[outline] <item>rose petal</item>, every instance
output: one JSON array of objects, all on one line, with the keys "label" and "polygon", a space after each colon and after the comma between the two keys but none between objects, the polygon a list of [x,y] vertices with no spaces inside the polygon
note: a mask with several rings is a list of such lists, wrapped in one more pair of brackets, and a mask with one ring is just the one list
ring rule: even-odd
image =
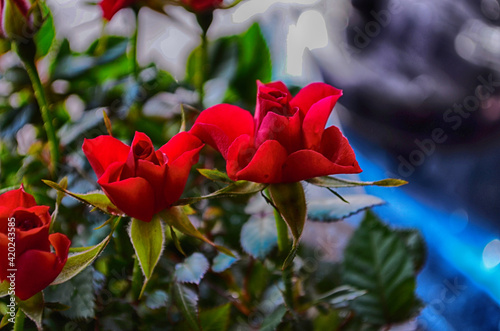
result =
[{"label": "rose petal", "polygon": [[150,183],[143,178],[138,177],[130,178],[121,181],[113,182],[106,182],[107,178],[103,175],[98,181],[105,193],[115,205],[127,215],[138,219],[147,222],[151,221],[152,217],[159,210],[155,210],[155,199],[154,190]]},{"label": "rose petal", "polygon": [[185,153],[185,152],[193,150],[200,150],[198,149],[204,145],[199,138],[188,132],[180,132],[171,138],[166,144],[162,146],[159,150],[166,154],[170,162],[172,162]]},{"label": "rose petal", "polygon": [[167,164],[161,165],[156,165],[148,161],[142,160],[138,160],[136,175],[137,178],[142,178],[146,180],[150,184],[152,188],[154,193],[155,205],[155,210],[160,210],[165,208],[165,199],[164,192],[166,183],[167,175],[169,171],[169,167]]},{"label": "rose petal", "polygon": [[321,153],[328,159],[332,162],[340,165],[349,166],[353,166],[356,172],[360,172],[362,171],[358,164],[356,160],[355,154],[347,139],[343,135],[337,127],[333,126],[328,128],[324,131],[320,149],[320,153]]},{"label": "rose petal", "polygon": [[134,0],[104,0],[99,3],[102,10],[104,18],[109,21],[119,10],[123,8],[128,7],[136,1]]},{"label": "rose petal", "polygon": [[25,301],[48,286],[60,273],[66,262],[69,249],[71,243],[67,237],[59,233],[49,235],[49,240],[55,248],[55,254],[48,251],[30,250],[19,256],[16,261],[16,265],[17,269],[15,281],[16,285],[16,296]]},{"label": "rose petal", "polygon": [[349,165],[342,165],[334,163],[318,152],[310,150],[300,150],[288,156],[283,167],[283,182],[296,182],[316,177],[337,174],[359,173],[361,170],[357,164],[357,163]]},{"label": "rose petal", "polygon": [[254,120],[251,113],[236,106],[225,104],[220,104],[204,110],[198,117],[190,132],[209,145],[215,148],[226,158],[228,149],[234,140],[241,135],[246,134],[253,136],[254,130]]},{"label": "rose petal", "polygon": [[14,209],[19,207],[23,207],[28,208],[36,205],[36,202],[33,196],[25,192],[24,188],[22,185],[19,189],[8,191],[0,195],[0,206],[10,209]]},{"label": "rose petal", "polygon": [[321,142],[323,132],[329,117],[340,95],[330,96],[315,103],[306,114],[303,121],[302,129],[304,140],[304,147],[307,149],[317,150]]},{"label": "rose petal", "polygon": [[198,162],[199,152],[202,149],[203,145],[201,145],[194,149],[188,150],[171,162],[169,162],[169,170],[166,177],[166,182],[164,189],[165,202],[166,206],[170,206],[180,198],[183,192],[192,166]]},{"label": "rose petal", "polygon": [[293,117],[288,117],[276,114],[277,113],[270,112],[265,116],[255,137],[255,145],[260,146],[265,140],[276,140],[287,150],[288,154],[292,153],[302,148],[301,125],[300,114],[297,110]]},{"label": "rose petal", "polygon": [[82,148],[85,155],[98,178],[100,178],[108,167],[113,163],[118,162],[125,162],[129,153],[130,147],[118,140],[110,136],[104,136],[100,136],[93,139],[85,139]]},{"label": "rose petal", "polygon": [[8,274],[7,272],[8,266],[8,242],[10,242],[7,235],[3,233],[0,233],[0,282],[3,282]]},{"label": "rose petal", "polygon": [[[256,105],[255,116],[256,130],[259,130],[263,119],[267,114],[268,112],[273,111],[281,115],[289,116],[289,110],[283,108],[289,108],[289,104],[288,104],[292,97],[287,87],[280,81],[264,84],[259,81],[257,81],[258,88]],[[275,93],[272,92],[278,92],[282,97],[277,99]]]},{"label": "rose petal", "polygon": [[[240,180],[246,180],[261,183],[279,183],[282,179],[282,167],[286,159],[287,155],[286,149],[275,140],[267,140],[259,147],[246,167],[236,173],[235,179]],[[245,152],[240,148],[239,153]],[[236,152],[231,153],[236,155]]]},{"label": "rose petal", "polygon": [[296,96],[289,102],[292,107],[298,107],[301,111],[304,116],[311,107],[314,104],[320,100],[330,96],[336,96],[340,97],[342,94],[342,90],[337,89],[327,84],[323,83],[311,83],[300,90]]}]

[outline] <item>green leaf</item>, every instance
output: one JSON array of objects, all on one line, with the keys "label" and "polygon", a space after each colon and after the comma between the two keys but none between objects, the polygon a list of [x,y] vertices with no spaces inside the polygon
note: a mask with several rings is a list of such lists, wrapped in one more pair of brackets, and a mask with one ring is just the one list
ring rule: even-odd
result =
[{"label": "green leaf", "polygon": [[327,302],[332,305],[336,308],[342,307],[348,303],[348,302],[353,300],[367,293],[365,290],[359,290],[350,286],[344,285],[336,288],[328,292],[323,294],[313,302],[314,305],[321,302]]},{"label": "green leaf", "polygon": [[256,258],[264,259],[277,244],[277,232],[274,217],[270,216],[261,217],[260,215],[253,215],[243,226],[241,230],[241,234],[240,238],[243,249],[249,254]]},{"label": "green leaf", "polygon": [[0,329],[7,325],[9,323],[9,319],[12,317],[8,314],[4,314],[6,315],[3,315],[2,320],[0,322]]},{"label": "green leaf", "polygon": [[68,257],[68,259],[60,274],[58,276],[52,283],[52,285],[60,284],[65,282],[76,276],[92,263],[102,252],[106,246],[109,242],[112,236],[112,231],[105,239],[98,244],[82,252],[79,252]]},{"label": "green leaf", "polygon": [[42,24],[40,28],[37,32],[34,37],[34,41],[37,47],[37,51],[36,56],[37,59],[45,56],[49,51],[53,43],[55,36],[55,29],[52,15],[49,8],[44,2],[38,1],[36,5],[39,6],[42,17]]},{"label": "green leaf", "polygon": [[175,206],[170,208],[159,213],[160,217],[169,225],[173,227],[179,231],[185,234],[199,239],[209,244],[215,248],[219,251],[230,256],[234,256],[234,254],[228,249],[224,247],[217,245],[207,238],[197,229],[193,225],[186,214],[185,209],[181,206]]},{"label": "green leaf", "polygon": [[129,235],[143,272],[146,279],[145,280],[140,296],[142,296],[148,281],[150,279],[162,253],[165,240],[163,226],[159,217],[155,217],[149,222],[144,222],[136,219],[132,219],[129,229]]},{"label": "green leaf", "polygon": [[234,182],[229,185],[215,192],[205,196],[189,198],[179,199],[176,205],[184,205],[196,203],[202,200],[208,199],[219,198],[237,197],[243,195],[254,194],[261,191],[266,188],[267,184],[263,184],[245,181],[240,181]]},{"label": "green leaf", "polygon": [[45,302],[45,307],[54,311],[64,311],[70,309],[70,306],[57,302]]},{"label": "green leaf", "polygon": [[[57,196],[54,211],[51,216],[51,222],[49,230],[49,234],[53,232],[53,227],[57,218],[59,212],[59,208],[61,203],[64,196],[64,192],[58,190],[57,192]],[[65,176],[59,183],[58,185],[64,189],[67,189],[68,184],[68,180]]]},{"label": "green leaf", "polygon": [[379,326],[392,324],[405,321],[412,317],[420,306],[414,292],[416,284],[414,268],[409,252],[399,234],[391,230],[379,220],[370,210],[361,224],[354,234],[345,250],[343,266],[343,283],[368,292],[350,302],[350,307],[367,322]]},{"label": "green leaf", "polygon": [[339,312],[335,310],[331,310],[333,311],[328,311],[328,313],[326,314],[321,314],[317,316],[314,320],[314,324],[313,331],[336,330],[338,330],[340,326],[341,322],[341,318],[339,316]]},{"label": "green leaf", "polygon": [[6,279],[5,281],[1,282],[0,285],[0,297],[3,297],[8,295],[10,284]]},{"label": "green leaf", "polygon": [[238,260],[238,259],[225,254],[219,252],[217,256],[214,258],[212,266],[212,271],[217,272],[215,273],[220,273],[226,270],[231,267],[232,264]]},{"label": "green leaf", "polygon": [[190,257],[186,258],[183,263],[176,264],[175,269],[175,274],[176,280],[182,283],[194,283],[198,285],[210,266],[208,261],[204,255],[200,253],[193,253]]},{"label": "green leaf", "polygon": [[426,244],[421,234],[418,230],[412,229],[404,229],[395,231],[401,237],[407,248],[412,260],[414,265],[414,269],[416,273],[422,269],[425,263],[426,257]]},{"label": "green leaf", "polygon": [[145,302],[147,307],[151,309],[158,309],[166,306],[169,300],[169,297],[167,293],[161,290],[155,290],[154,292],[148,295]]},{"label": "green leaf", "polygon": [[311,184],[322,187],[337,188],[347,187],[366,186],[371,186],[371,185],[387,187],[395,187],[404,185],[409,182],[403,180],[390,178],[373,182],[368,182],[354,181],[342,179],[334,177],[326,176],[318,177],[312,178],[306,181]]},{"label": "green leaf", "polygon": [[202,311],[200,313],[200,323],[203,331],[225,331],[228,329],[230,316],[231,305],[229,303],[225,304],[225,305],[211,309]]},{"label": "green leaf", "polygon": [[188,323],[192,330],[201,331],[198,320],[198,295],[191,289],[176,282],[172,286],[173,295],[172,295],[177,306]]},{"label": "green leaf", "polygon": [[359,194],[355,195],[345,195],[344,198],[350,203],[346,203],[336,198],[329,198],[310,201],[308,205],[308,217],[310,220],[324,222],[334,222],[343,219],[368,208],[380,205],[385,204],[385,201],[375,196],[363,194]]},{"label": "green leaf", "polygon": [[227,174],[216,169],[197,169],[200,174],[209,179],[215,181],[226,183],[233,183],[233,181],[229,178]]},{"label": "green leaf", "polygon": [[256,81],[260,80],[264,82],[269,82],[272,75],[272,64],[269,49],[258,24],[254,23],[249,29],[237,38],[238,52],[238,61],[236,73],[230,83],[233,94],[239,95],[239,99],[241,99],[249,105],[254,101],[257,90]]},{"label": "green leaf", "polygon": [[91,266],[79,272],[76,276],[65,282],[56,286],[49,287],[44,290],[44,294],[47,301],[56,302],[60,305],[68,307],[68,309],[60,310],[59,313],[65,317],[71,319],[83,319],[94,318],[96,305],[95,300],[94,277],[94,268]]},{"label": "green leaf", "polygon": [[301,236],[306,219],[307,210],[304,190],[302,185],[299,181],[295,183],[273,184],[269,186],[269,192],[273,202],[291,231],[294,239],[293,246],[297,246]]},{"label": "green leaf", "polygon": [[44,301],[43,294],[44,293],[40,292],[28,299],[23,301],[22,300],[18,300],[17,304],[22,311],[36,324],[38,329],[41,330],[42,328],[42,319],[44,307]]},{"label": "green leaf", "polygon": [[82,202],[92,206],[100,210],[105,213],[115,215],[124,215],[109,199],[105,194],[101,193],[95,193],[79,194],[71,192],[64,188],[58,184],[49,180],[42,180],[45,184],[74,198]]},{"label": "green leaf", "polygon": [[275,331],[281,322],[287,311],[287,308],[283,305],[281,305],[269,315],[265,318],[260,328],[259,327],[259,331]]},{"label": "green leaf", "polygon": [[202,46],[197,46],[191,53],[188,57],[186,69],[186,80],[190,83],[198,90],[203,83],[203,74],[204,70],[203,66],[204,66]]}]

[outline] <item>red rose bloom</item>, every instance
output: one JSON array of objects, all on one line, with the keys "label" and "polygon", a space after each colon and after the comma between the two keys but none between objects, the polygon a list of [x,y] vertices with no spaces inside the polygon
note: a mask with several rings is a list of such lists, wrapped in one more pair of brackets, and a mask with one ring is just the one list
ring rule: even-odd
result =
[{"label": "red rose bloom", "polygon": [[137,0],[102,0],[99,4],[101,8],[103,13],[103,17],[107,20],[111,20],[114,15],[120,10],[127,7],[131,6]]},{"label": "red rose bloom", "polygon": [[[12,273],[7,269],[18,269],[15,273],[15,294],[22,300],[26,300],[42,290],[55,280],[63,268],[66,262],[71,242],[65,235],[58,233],[48,235],[51,218],[48,211],[49,207],[36,205],[35,199],[22,188],[16,190],[8,191],[0,196],[0,249],[1,255],[0,282],[10,281],[7,277]],[[12,236],[9,223],[15,223],[15,236]],[[51,253],[51,245],[54,249],[56,253]],[[14,251],[15,256],[7,254]],[[14,243],[8,238],[13,238]]]},{"label": "red rose bloom", "polygon": [[213,10],[220,7],[222,4],[223,0],[182,0],[183,5],[192,11],[196,13]]},{"label": "red rose bloom", "polygon": [[98,182],[109,199],[121,210],[128,215],[146,222],[151,221],[153,215],[169,207],[180,198],[183,191],[191,168],[198,160],[198,154],[203,145],[199,139],[187,132],[183,132],[176,135],[156,152],[149,137],[140,132],[136,132],[131,147],[110,136],[100,136],[96,138],[84,141],[83,150],[98,178]]},{"label": "red rose bloom", "polygon": [[247,111],[235,106],[223,104],[212,107],[201,113],[191,131],[203,141],[220,151],[227,163],[227,174],[233,180],[246,180],[261,183],[283,183],[296,182],[319,176],[344,173],[357,173],[361,172],[354,153],[347,140],[336,126],[325,129],[325,125],[336,102],[342,94],[342,91],[323,83],[314,83],[304,87],[294,98],[282,82],[264,84],[258,82],[258,91],[255,118]]}]

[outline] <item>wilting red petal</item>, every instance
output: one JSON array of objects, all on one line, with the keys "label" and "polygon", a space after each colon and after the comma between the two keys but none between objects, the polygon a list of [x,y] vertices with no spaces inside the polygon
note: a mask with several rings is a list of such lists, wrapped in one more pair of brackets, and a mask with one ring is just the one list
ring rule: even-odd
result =
[{"label": "wilting red petal", "polygon": [[110,136],[102,135],[93,139],[85,139],[82,148],[85,155],[98,178],[100,178],[108,167],[113,163],[118,162],[125,162],[129,153],[130,147],[126,145],[117,139]]},{"label": "wilting red petal", "polygon": [[25,192],[24,188],[22,185],[19,189],[8,191],[0,195],[0,206],[7,208],[12,210],[19,207],[23,207],[28,208],[36,205],[36,202],[33,196]]},{"label": "wilting red petal", "polygon": [[302,126],[302,130],[304,139],[304,147],[308,149],[318,150],[320,144],[325,126],[332,111],[340,95],[333,96],[322,99],[311,106],[304,118]]},{"label": "wilting red petal", "polygon": [[150,222],[153,216],[159,210],[155,210],[156,201],[155,200],[154,189],[146,179],[138,177],[130,178],[121,181],[113,182],[106,182],[105,175],[98,180],[98,182],[111,201],[121,210],[129,216],[133,217],[146,222]]},{"label": "wilting red petal", "polygon": [[209,145],[215,148],[226,158],[228,149],[234,140],[238,137],[245,134],[253,136],[254,130],[254,120],[251,114],[247,111],[236,106],[225,104],[220,104],[204,110],[198,117],[190,132]]},{"label": "wilting red petal", "polygon": [[283,182],[297,182],[303,180],[309,179],[314,177],[338,174],[358,173],[362,171],[357,164],[345,165],[337,164],[329,160],[324,156],[318,152],[310,150],[301,150],[289,155],[283,167]]},{"label": "wilting red petal", "polygon": [[294,98],[290,102],[291,107],[298,107],[304,115],[307,113],[311,106],[320,100],[330,96],[334,96],[338,95],[340,97],[342,94],[342,90],[337,89],[327,84],[323,83],[311,83],[300,90]]},{"label": "wilting red petal", "polygon": [[261,183],[277,183],[281,182],[282,174],[282,168],[287,156],[287,152],[285,148],[275,140],[269,140],[265,142],[258,148],[253,157],[246,167],[236,173],[236,180],[246,180]]},{"label": "wilting red petal", "polygon": [[55,254],[48,251],[30,250],[19,256],[16,261],[17,270],[15,279],[16,287],[16,296],[23,301],[28,299],[45,288],[57,278],[66,263],[69,249],[71,242],[64,234],[57,233],[49,236],[49,240],[55,249]]}]

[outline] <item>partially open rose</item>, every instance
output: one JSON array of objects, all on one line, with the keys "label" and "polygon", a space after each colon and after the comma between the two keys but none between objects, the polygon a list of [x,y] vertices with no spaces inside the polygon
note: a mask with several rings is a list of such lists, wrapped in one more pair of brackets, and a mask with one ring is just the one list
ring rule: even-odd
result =
[{"label": "partially open rose", "polygon": [[264,84],[258,82],[258,91],[255,118],[247,111],[233,105],[221,104],[205,110],[199,116],[190,132],[197,136],[203,141],[220,151],[227,163],[227,173],[232,180],[246,180],[261,183],[287,183],[300,181],[319,176],[346,173],[357,173],[361,172],[353,151],[347,140],[336,126],[324,129],[333,108],[343,92],[324,83],[314,83],[304,87],[294,98],[282,82]]},{"label": "partially open rose", "polygon": [[198,160],[198,152],[204,146],[198,138],[186,132],[179,133],[166,144],[156,151],[149,137],[137,131],[130,147],[110,136],[100,136],[96,138],[84,141],[83,150],[98,178],[98,182],[105,193],[114,204],[127,215],[146,222],[151,221],[153,215],[169,207],[180,198],[183,191],[191,168]]},{"label": "partially open rose", "polygon": [[[7,280],[9,275],[15,270],[15,294],[22,300],[26,300],[47,287],[60,273],[66,262],[71,242],[65,235],[58,233],[48,235],[51,218],[48,211],[49,207],[36,205],[35,199],[22,188],[16,190],[8,191],[0,196],[0,258],[1,262],[0,273],[0,282]],[[51,245],[56,252],[51,253]],[[14,223],[15,231],[11,230]]]}]

